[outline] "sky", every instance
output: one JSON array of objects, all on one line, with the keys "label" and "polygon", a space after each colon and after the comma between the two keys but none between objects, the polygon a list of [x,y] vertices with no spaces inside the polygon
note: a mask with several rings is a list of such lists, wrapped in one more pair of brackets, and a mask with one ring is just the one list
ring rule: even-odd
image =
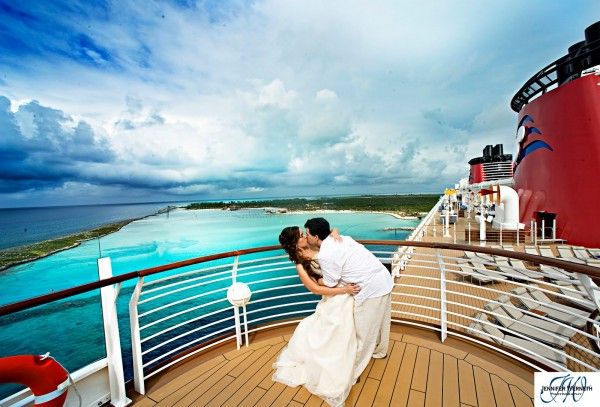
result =
[{"label": "sky", "polygon": [[114,1],[0,0],[0,207],[11,207],[326,195],[439,193],[468,174],[467,160],[480,155],[486,144],[503,143],[505,153],[513,153],[517,114],[510,109],[510,99],[529,77],[562,55],[570,45],[583,39],[583,29],[600,19],[599,1],[494,0],[450,1],[281,1]]}]

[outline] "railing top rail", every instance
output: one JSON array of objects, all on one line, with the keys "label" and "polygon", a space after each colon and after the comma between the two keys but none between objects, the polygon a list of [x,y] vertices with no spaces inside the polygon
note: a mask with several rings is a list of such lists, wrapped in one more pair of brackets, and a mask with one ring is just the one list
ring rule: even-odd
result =
[{"label": "railing top rail", "polygon": [[[98,289],[107,286],[138,278],[156,274],[161,272],[220,259],[242,255],[282,249],[277,245],[273,245],[227,252],[205,256],[131,272],[112,277],[108,279],[96,281],[6,305],[0,307],[0,316],[7,315]],[[513,258],[560,268],[573,272],[584,274],[596,279],[600,279],[600,268],[553,258],[519,252],[471,245],[436,242],[407,241],[395,240],[358,240],[361,244],[372,245],[405,246],[420,247],[477,252]]]}]

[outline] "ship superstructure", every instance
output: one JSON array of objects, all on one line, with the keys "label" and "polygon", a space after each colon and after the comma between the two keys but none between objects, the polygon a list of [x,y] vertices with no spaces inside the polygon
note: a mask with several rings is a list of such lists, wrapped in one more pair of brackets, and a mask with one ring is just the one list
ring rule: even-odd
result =
[{"label": "ship superstructure", "polygon": [[600,170],[600,21],[585,29],[585,40],[570,46],[566,54],[543,69],[526,82],[513,98],[510,106],[519,114],[516,132],[517,154],[515,158],[514,186],[519,196],[521,222],[529,224],[532,219],[539,225],[556,223],[556,237],[571,244],[589,247],[600,247],[600,217],[597,210],[600,194],[597,184]]}]

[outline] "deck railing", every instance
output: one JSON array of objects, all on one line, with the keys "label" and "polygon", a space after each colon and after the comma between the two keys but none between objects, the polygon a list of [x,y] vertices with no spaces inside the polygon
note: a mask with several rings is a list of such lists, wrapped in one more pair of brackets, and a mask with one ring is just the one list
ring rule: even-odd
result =
[{"label": "deck railing", "polygon": [[[412,241],[371,241],[363,241],[383,262],[396,267],[401,256],[407,255],[403,270],[397,271],[392,300],[392,322],[438,331],[442,341],[450,336],[473,342],[496,351],[538,370],[577,370],[596,371],[600,369],[600,360],[592,344],[599,341],[600,322],[591,314],[600,307],[600,292],[594,281],[600,280],[600,269],[583,264],[507,250],[475,246]],[[86,289],[77,288],[21,303],[0,307],[0,316],[103,286],[110,287],[127,279],[138,279],[130,300],[129,311],[132,347],[133,364],[134,385],[138,392],[145,393],[145,380],[194,355],[230,340],[246,346],[252,333],[279,326],[294,324],[314,310],[319,298],[306,291],[297,277],[294,266],[279,247],[272,246],[220,254],[134,272],[86,285]],[[227,300],[227,289],[235,282],[246,283],[253,294],[244,310],[232,305]],[[119,329],[113,325],[106,330]]]}]

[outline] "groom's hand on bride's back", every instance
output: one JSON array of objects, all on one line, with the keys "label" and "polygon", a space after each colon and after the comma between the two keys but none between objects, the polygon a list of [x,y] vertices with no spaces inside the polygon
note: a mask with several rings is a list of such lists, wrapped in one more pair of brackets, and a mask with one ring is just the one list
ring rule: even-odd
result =
[{"label": "groom's hand on bride's back", "polygon": [[347,288],[348,286],[348,294],[356,295],[357,294],[361,291],[361,287],[357,284],[353,283],[351,283],[346,286]]}]

